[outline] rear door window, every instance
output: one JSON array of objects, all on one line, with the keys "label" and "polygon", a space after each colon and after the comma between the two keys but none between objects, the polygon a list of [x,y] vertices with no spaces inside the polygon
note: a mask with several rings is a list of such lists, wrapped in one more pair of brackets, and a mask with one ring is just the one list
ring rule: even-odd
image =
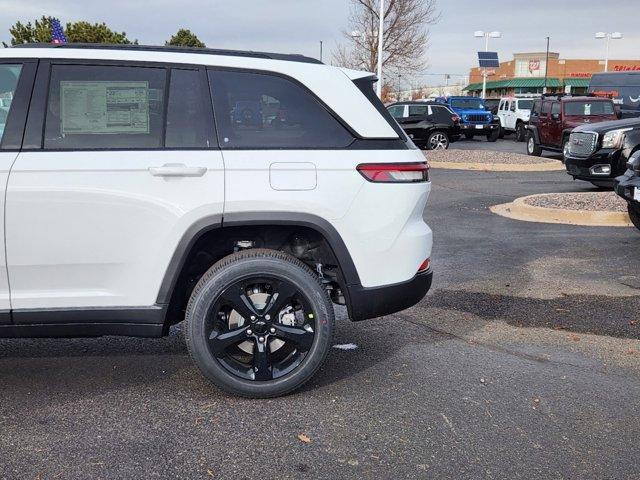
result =
[{"label": "rear door window", "polygon": [[409,108],[409,116],[423,116],[428,115],[428,106],[426,105],[410,105]]},{"label": "rear door window", "polygon": [[237,71],[209,70],[209,75],[220,147],[224,149],[253,149],[276,148],[286,149],[315,148],[343,148],[351,144],[354,139],[347,129],[306,88],[287,78],[272,74]]},{"label": "rear door window", "polygon": [[46,116],[44,147],[50,149],[150,149],[163,147],[164,101],[167,72],[165,68],[77,65],[52,65]]},{"label": "rear door window", "polygon": [[559,102],[553,102],[551,109],[551,115],[559,115],[561,111],[561,106]]},{"label": "rear door window", "polygon": [[4,134],[14,97],[18,84],[22,68],[22,64],[0,64],[0,141],[4,140]]}]

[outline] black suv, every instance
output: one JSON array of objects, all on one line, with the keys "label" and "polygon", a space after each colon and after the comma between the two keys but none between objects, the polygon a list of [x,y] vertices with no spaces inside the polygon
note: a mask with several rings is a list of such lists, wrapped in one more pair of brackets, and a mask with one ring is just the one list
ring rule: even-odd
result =
[{"label": "black suv", "polygon": [[640,149],[633,153],[626,164],[627,169],[623,175],[619,176],[614,179],[614,190],[618,195],[627,201],[628,205],[628,210],[629,216],[634,226],[640,230]]},{"label": "black suv", "polygon": [[575,179],[588,181],[599,187],[613,187],[614,179],[625,172],[627,162],[636,149],[640,146],[640,118],[629,118],[622,120],[602,122],[595,124],[587,124],[576,127],[571,133],[565,152],[565,162],[567,173]]},{"label": "black suv", "polygon": [[387,107],[391,114],[418,147],[430,150],[447,149],[450,143],[460,139],[460,117],[447,106],[437,102],[398,102]]}]

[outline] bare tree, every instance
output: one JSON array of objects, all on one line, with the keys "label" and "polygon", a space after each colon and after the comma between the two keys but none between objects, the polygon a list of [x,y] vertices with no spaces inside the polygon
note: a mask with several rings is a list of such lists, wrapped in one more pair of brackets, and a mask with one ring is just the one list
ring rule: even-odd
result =
[{"label": "bare tree", "polygon": [[[429,33],[428,26],[437,23],[440,17],[437,7],[437,0],[386,0],[384,15],[383,56],[383,69],[409,74],[422,70],[428,66],[425,56],[429,43]],[[363,69],[373,72],[377,71],[378,47],[379,0],[350,0],[352,4],[348,30],[343,31],[346,42],[338,45],[333,53],[333,62],[338,65],[353,68]]]}]

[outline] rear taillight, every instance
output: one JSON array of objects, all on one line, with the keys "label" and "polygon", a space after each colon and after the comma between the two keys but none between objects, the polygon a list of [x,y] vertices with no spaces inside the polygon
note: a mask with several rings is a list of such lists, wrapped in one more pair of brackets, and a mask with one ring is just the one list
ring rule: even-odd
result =
[{"label": "rear taillight", "polygon": [[424,262],[419,266],[418,271],[418,273],[420,273],[428,270],[430,266],[430,258],[428,258],[424,260]]},{"label": "rear taillight", "polygon": [[406,183],[427,182],[429,179],[429,165],[425,162],[417,163],[399,163],[377,164],[361,164],[357,166],[357,169],[368,181],[376,183]]}]

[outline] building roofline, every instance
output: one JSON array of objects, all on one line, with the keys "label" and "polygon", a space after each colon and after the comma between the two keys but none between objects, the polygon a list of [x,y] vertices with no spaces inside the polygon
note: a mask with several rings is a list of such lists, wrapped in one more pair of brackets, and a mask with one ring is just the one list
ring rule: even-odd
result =
[{"label": "building roofline", "polygon": [[159,46],[128,44],[102,44],[80,43],[54,44],[52,43],[29,43],[12,46],[11,48],[40,48],[73,49],[118,50],[141,51],[180,53],[242,57],[258,58],[302,63],[319,64],[324,64],[317,59],[298,54],[289,54],[221,49],[203,48],[172,46]]}]

